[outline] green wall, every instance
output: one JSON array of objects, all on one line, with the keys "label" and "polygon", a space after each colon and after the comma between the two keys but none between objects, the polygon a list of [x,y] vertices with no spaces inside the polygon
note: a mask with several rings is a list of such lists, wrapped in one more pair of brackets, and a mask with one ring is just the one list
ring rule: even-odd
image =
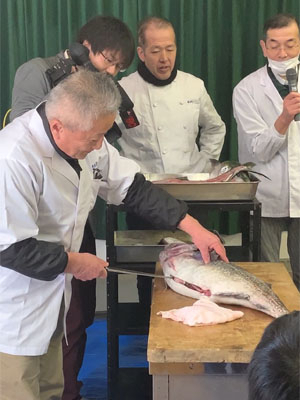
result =
[{"label": "green wall", "polygon": [[[236,128],[232,113],[231,97],[233,88],[243,77],[263,65],[264,61],[260,50],[259,41],[265,19],[279,12],[290,12],[300,19],[300,0],[294,0],[92,0],[0,0],[1,53],[0,70],[0,106],[1,122],[10,104],[14,75],[18,66],[30,58],[50,56],[65,48],[75,39],[78,29],[89,19],[98,14],[113,15],[127,23],[135,35],[138,21],[149,14],[166,17],[173,23],[177,35],[178,53],[177,64],[178,68],[202,78],[217,110],[226,124],[227,132],[221,160],[237,160],[237,141]],[[229,218],[222,229],[232,231],[237,229],[237,218]],[[136,68],[137,58],[132,65],[125,74],[132,72]]]}]

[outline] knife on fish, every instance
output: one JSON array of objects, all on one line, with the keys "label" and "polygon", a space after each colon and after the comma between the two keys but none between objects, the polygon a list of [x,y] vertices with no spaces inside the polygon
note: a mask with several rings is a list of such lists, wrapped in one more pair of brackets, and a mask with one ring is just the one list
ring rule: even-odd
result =
[{"label": "knife on fish", "polygon": [[168,276],[152,273],[145,272],[141,271],[129,270],[128,269],[109,267],[104,268],[109,272],[125,274],[134,275],[144,276],[154,278],[173,278],[172,276]]}]

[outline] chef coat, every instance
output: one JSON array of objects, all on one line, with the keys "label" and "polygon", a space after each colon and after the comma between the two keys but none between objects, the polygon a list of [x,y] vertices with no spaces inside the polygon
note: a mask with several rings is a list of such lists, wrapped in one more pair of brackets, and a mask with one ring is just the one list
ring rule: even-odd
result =
[{"label": "chef coat", "polygon": [[[163,86],[156,86],[147,82],[136,72],[121,79],[119,83],[125,90],[134,103],[134,110],[141,125],[134,128],[126,129],[120,119],[118,123],[123,135],[118,141],[121,148],[121,154],[136,161],[140,165],[143,172],[154,173],[183,173],[204,172],[210,169],[209,158],[218,159],[224,142],[225,126],[215,109],[202,80],[190,74],[177,70],[177,76],[170,84]],[[200,143],[200,152],[197,146],[196,140],[200,126],[201,130]]]},{"label": "chef coat", "polygon": [[[279,134],[275,128],[274,123],[281,113],[283,108],[283,100],[269,77],[266,65],[242,80],[235,88],[233,94],[233,108],[238,130],[239,161],[243,163],[251,161],[256,164],[254,169],[267,175],[271,181],[261,176],[257,191],[257,198],[262,204],[262,217],[285,217],[300,218],[300,122],[292,121],[285,135]],[[300,87],[298,78],[298,92]]]},{"label": "chef coat", "polygon": [[[55,151],[44,129],[42,121],[37,111],[32,110],[10,123],[1,132],[0,161],[0,198],[1,202],[0,213],[0,251],[4,250],[14,243],[31,238],[64,245],[65,251],[78,252],[81,244],[85,223],[98,194],[106,201],[117,205],[121,204],[139,169],[137,164],[120,156],[117,150],[104,141],[101,149],[93,151],[83,160],[79,161],[81,168],[80,179],[74,169]],[[1,265],[0,284],[0,352],[19,355],[40,355],[47,352],[50,339],[56,327],[61,302],[64,294],[66,316],[70,301],[72,275],[63,273],[58,275],[54,280],[46,281],[31,278]]]}]

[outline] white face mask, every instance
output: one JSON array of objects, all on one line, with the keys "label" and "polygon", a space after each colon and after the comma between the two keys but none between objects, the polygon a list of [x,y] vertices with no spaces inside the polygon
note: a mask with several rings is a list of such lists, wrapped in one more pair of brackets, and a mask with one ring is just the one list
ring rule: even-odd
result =
[{"label": "white face mask", "polygon": [[296,68],[299,63],[298,56],[296,57],[282,61],[278,61],[272,60],[268,57],[268,64],[275,76],[278,81],[284,84],[288,83],[287,82],[286,77],[286,70],[290,68]]}]

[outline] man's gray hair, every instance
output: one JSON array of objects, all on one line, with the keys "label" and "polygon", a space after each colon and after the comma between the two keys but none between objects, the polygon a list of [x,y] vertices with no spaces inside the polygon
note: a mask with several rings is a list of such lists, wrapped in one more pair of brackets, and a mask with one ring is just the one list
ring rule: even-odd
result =
[{"label": "man's gray hair", "polygon": [[140,47],[145,48],[146,44],[146,40],[145,35],[146,30],[152,25],[156,28],[161,29],[168,28],[172,28],[175,34],[174,28],[171,22],[165,18],[153,16],[149,16],[139,22],[138,31],[138,43]]},{"label": "man's gray hair", "polygon": [[121,102],[121,96],[113,80],[107,73],[101,72],[94,72],[83,69],[71,74],[56,86],[51,91],[47,100],[45,111],[48,120],[57,119],[70,130],[88,131],[92,128],[94,121],[105,115],[117,112]]}]

